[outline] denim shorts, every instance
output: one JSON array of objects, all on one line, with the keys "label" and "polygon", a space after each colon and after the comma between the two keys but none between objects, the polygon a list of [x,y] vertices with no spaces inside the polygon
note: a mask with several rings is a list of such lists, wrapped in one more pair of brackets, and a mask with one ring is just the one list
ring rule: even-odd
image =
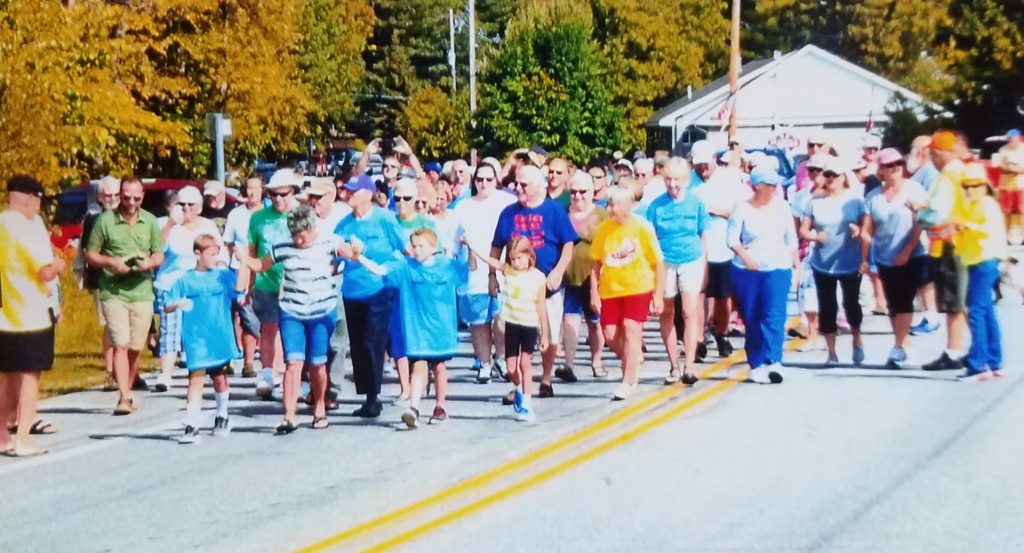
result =
[{"label": "denim shorts", "polygon": [[286,363],[297,362],[305,362],[312,365],[322,365],[327,362],[329,342],[336,326],[336,313],[332,312],[314,319],[299,320],[282,311],[279,321],[282,342]]},{"label": "denim shorts", "polygon": [[257,290],[252,290],[251,301],[252,308],[258,320],[261,324],[272,323],[276,323],[283,315],[280,310],[280,306],[278,294]]},{"label": "denim shorts", "polygon": [[571,315],[584,317],[587,322],[594,323],[600,322],[600,314],[594,312],[591,306],[591,295],[589,281],[585,281],[581,286],[574,286],[568,285],[565,287],[564,308],[564,315],[567,316]]},{"label": "denim shorts", "polygon": [[467,325],[482,325],[491,323],[500,311],[500,304],[497,298],[492,297],[486,294],[473,294],[463,295],[458,297],[458,312],[460,320]]}]

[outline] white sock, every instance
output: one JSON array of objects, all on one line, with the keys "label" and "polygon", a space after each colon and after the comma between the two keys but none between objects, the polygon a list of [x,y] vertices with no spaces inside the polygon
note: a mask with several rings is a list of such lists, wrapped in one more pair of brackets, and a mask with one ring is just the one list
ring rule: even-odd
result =
[{"label": "white sock", "polygon": [[949,357],[955,360],[963,356],[964,354],[962,350],[958,349],[954,349],[946,348],[945,351]]},{"label": "white sock", "polygon": [[924,314],[924,319],[933,324],[938,323],[940,319],[937,311],[926,311]]},{"label": "white sock", "polygon": [[226,418],[228,417],[228,403],[230,391],[226,391],[221,393],[215,393],[216,407],[216,416]]},{"label": "white sock", "polygon": [[201,400],[197,401],[191,401],[187,403],[186,412],[185,425],[192,426],[198,428],[201,420],[202,402]]},{"label": "white sock", "polygon": [[531,408],[531,395],[529,394],[523,394],[522,396],[522,400],[521,404],[524,408],[529,409]]},{"label": "white sock", "polygon": [[273,384],[273,367],[264,367],[261,372],[261,378],[268,383]]}]

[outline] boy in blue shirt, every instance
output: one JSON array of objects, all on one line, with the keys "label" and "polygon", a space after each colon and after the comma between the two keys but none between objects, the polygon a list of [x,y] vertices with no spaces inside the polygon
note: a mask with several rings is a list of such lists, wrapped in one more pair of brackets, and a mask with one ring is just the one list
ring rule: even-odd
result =
[{"label": "boy in blue shirt", "polygon": [[[384,277],[385,286],[398,289],[401,330],[405,339],[406,351],[412,368],[410,392],[410,407],[402,414],[402,421],[410,428],[418,428],[420,402],[426,388],[428,367],[435,372],[436,402],[430,421],[433,425],[448,421],[445,406],[447,387],[446,362],[456,355],[458,346],[456,302],[457,285],[468,278],[469,262],[464,250],[460,250],[459,259],[453,259],[437,253],[438,239],[433,229],[421,228],[411,233],[411,257],[405,257],[380,265],[359,254],[358,260],[373,273]],[[354,253],[360,252],[363,246],[352,240]]]},{"label": "boy in blue shirt", "polygon": [[231,270],[218,267],[220,249],[219,240],[205,233],[194,241],[194,251],[197,257],[197,266],[181,277],[172,287],[168,293],[164,308],[165,314],[180,309],[183,313],[182,341],[189,376],[185,428],[178,442],[184,444],[198,441],[205,378],[208,373],[213,381],[216,404],[216,414],[212,435],[225,437],[231,430],[227,408],[229,392],[225,370],[239,354],[235,340],[231,306],[238,295],[235,291],[236,277]]}]

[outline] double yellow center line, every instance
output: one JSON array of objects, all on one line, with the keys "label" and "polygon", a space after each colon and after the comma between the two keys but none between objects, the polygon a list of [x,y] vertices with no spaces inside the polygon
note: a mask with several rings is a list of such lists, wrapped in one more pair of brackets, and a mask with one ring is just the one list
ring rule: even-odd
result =
[{"label": "double yellow center line", "polygon": [[[444,504],[454,504],[456,499],[474,492],[506,475],[525,470],[560,452],[609,430],[616,429],[615,435],[531,476],[500,488],[460,507],[451,510],[367,548],[366,551],[387,551],[468,516],[488,506],[524,492],[582,463],[623,445],[735,386],[739,381],[727,379],[709,387],[697,391],[685,400],[625,431],[621,429],[648,412],[683,394],[688,388],[677,386],[667,387],[608,416],[555,441],[431,495],[300,549],[295,553],[313,553],[337,548],[371,532],[409,519],[422,512],[433,510]],[[700,378],[704,380],[744,360],[742,352],[716,363],[701,373]],[[788,346],[793,347],[797,343],[791,342]]]}]

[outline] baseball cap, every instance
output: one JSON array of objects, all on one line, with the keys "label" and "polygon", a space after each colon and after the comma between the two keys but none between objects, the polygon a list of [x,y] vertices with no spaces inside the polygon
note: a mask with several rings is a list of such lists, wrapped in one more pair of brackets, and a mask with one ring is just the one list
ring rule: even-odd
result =
[{"label": "baseball cap", "polygon": [[706,140],[701,140],[696,142],[691,146],[690,155],[692,164],[713,163],[714,159],[714,150],[710,143]]},{"label": "baseball cap", "polygon": [[178,203],[199,204],[203,202],[203,196],[199,191],[199,189],[193,186],[185,186],[178,191]]},{"label": "baseball cap", "polygon": [[974,162],[967,164],[963,173],[962,184],[978,184],[982,183],[986,184],[990,183],[987,170],[983,164]]},{"label": "baseball cap", "polygon": [[16,175],[8,180],[7,185],[7,191],[27,194],[35,196],[39,198],[43,198],[45,194],[41,183],[32,177],[25,175]]},{"label": "baseball cap", "polygon": [[372,179],[367,174],[359,174],[352,177],[345,183],[344,188],[351,192],[357,192],[361,190],[366,190],[371,192],[375,192],[377,188]]},{"label": "baseball cap", "polygon": [[862,148],[881,148],[881,138],[878,136],[873,134],[869,134],[864,137]]},{"label": "baseball cap", "polygon": [[335,190],[332,179],[329,177],[318,177],[313,179],[311,184],[307,190],[307,194],[322,196],[329,194]]},{"label": "baseball cap", "polygon": [[750,174],[750,180],[752,184],[764,184],[776,186],[783,182],[783,178],[774,171],[768,168],[756,167]]},{"label": "baseball cap", "polygon": [[215,180],[206,181],[203,192],[203,195],[211,196],[215,196],[225,192],[225,188],[224,184],[219,181]]},{"label": "baseball cap", "polygon": [[850,170],[849,166],[845,161],[838,157],[830,156],[827,160],[823,169],[824,172],[843,174]]},{"label": "baseball cap", "polygon": [[943,151],[951,151],[954,149],[956,142],[956,135],[949,131],[937,131],[932,135],[932,139],[929,147],[936,150]]},{"label": "baseball cap", "polygon": [[862,170],[867,168],[867,161],[862,158],[858,157],[851,165],[851,170],[856,171]]},{"label": "baseball cap", "polygon": [[633,164],[627,159],[623,158],[616,162],[615,167],[622,167],[627,168],[631,173],[633,170]]},{"label": "baseball cap", "polygon": [[424,171],[430,172],[431,171],[435,172],[439,174],[442,172],[442,166],[439,162],[434,161],[424,164]]},{"label": "baseball cap", "polygon": [[1013,128],[1015,129],[1011,129],[1006,132],[1006,137],[1009,138],[1017,138],[1021,136],[1021,132],[1019,129]]},{"label": "baseball cap", "polygon": [[807,139],[807,144],[821,144],[828,143],[822,130],[813,130],[808,132]]},{"label": "baseball cap", "polygon": [[279,169],[273,173],[270,180],[265,186],[266,189],[274,189],[287,187],[300,188],[301,184],[301,180],[298,174],[293,169]]},{"label": "baseball cap", "polygon": [[824,169],[830,156],[821,154],[817,154],[810,157],[807,161],[807,168]]},{"label": "baseball cap", "polygon": [[894,148],[885,148],[878,153],[878,163],[882,165],[886,165],[899,162],[904,160],[903,156],[899,151]]}]

